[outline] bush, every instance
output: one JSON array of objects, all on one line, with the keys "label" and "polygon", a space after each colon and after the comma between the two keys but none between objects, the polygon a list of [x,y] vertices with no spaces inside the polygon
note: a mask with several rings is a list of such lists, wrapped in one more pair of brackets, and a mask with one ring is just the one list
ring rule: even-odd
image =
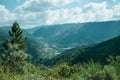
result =
[{"label": "bush", "polygon": [[70,77],[71,75],[71,70],[69,69],[71,69],[66,63],[62,63],[64,64],[59,65],[59,69],[58,74],[61,76],[66,77]]},{"label": "bush", "polygon": [[83,67],[82,72],[83,70],[82,74],[85,79],[86,80],[103,80],[104,78],[104,73],[102,69],[102,67],[99,63],[95,63],[92,61],[87,64],[84,64]]},{"label": "bush", "polygon": [[111,66],[112,65],[108,65],[103,67],[105,68],[103,69],[105,73],[105,79],[103,80],[118,80],[118,75],[117,75],[115,67]]}]

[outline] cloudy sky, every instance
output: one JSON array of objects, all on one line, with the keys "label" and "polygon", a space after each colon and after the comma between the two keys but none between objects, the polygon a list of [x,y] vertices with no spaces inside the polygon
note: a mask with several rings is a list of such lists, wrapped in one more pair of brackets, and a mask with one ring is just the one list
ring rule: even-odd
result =
[{"label": "cloudy sky", "polygon": [[120,0],[0,0],[0,26],[3,26],[10,25],[15,21],[16,21],[20,24],[22,28],[29,28],[41,25],[59,24],[68,23],[77,23],[88,22],[103,21],[116,20],[120,20]]}]

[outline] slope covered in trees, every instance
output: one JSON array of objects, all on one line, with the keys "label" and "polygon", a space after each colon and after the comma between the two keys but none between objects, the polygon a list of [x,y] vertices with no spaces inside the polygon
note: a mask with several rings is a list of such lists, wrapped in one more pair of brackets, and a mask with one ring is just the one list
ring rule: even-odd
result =
[{"label": "slope covered in trees", "polygon": [[58,64],[64,62],[66,62],[71,65],[80,63],[84,62],[88,62],[88,61],[92,60],[96,62],[99,62],[103,64],[106,63],[106,58],[108,58],[110,56],[115,56],[120,55],[120,36],[118,36],[114,38],[106,41],[100,42],[102,43],[87,46],[79,47],[78,47],[64,51],[59,55],[58,55],[55,57],[49,60],[46,60],[41,63],[44,63],[46,65],[51,65]]},{"label": "slope covered in trees", "polygon": [[28,31],[31,33],[32,33],[32,35],[38,38],[42,38],[43,39],[47,42],[53,47],[56,48],[56,47],[61,48],[67,48],[81,46],[91,44],[97,43],[114,37],[119,35],[120,33],[120,21],[108,21],[104,22],[99,22],[83,23],[78,23],[62,24],[55,25],[41,26],[37,27]]},{"label": "slope covered in trees", "polygon": [[[73,65],[69,66],[66,61],[60,64],[57,64],[51,67],[50,68],[42,65],[36,65],[31,63],[30,57],[26,54],[26,50],[27,46],[26,45],[26,41],[27,39],[23,36],[22,31],[17,23],[15,22],[9,32],[9,38],[8,36],[6,40],[3,40],[2,44],[0,44],[2,46],[0,49],[0,80],[119,80],[120,78],[120,57],[118,53],[118,56],[112,57],[112,56],[107,59],[108,64],[101,64],[98,62],[96,62],[90,61],[86,63]],[[119,50],[119,44],[120,36],[119,36],[115,38],[98,44],[91,46],[84,47],[80,49],[81,48],[75,48],[71,50],[65,51],[66,52],[70,52],[72,53],[67,56],[74,54],[71,52],[75,52],[79,54],[75,56],[78,57],[80,57],[79,51],[80,50],[82,55],[82,51],[86,56],[83,57],[90,56],[90,54],[86,55],[86,52],[92,51],[93,54],[98,51],[102,51],[106,54],[108,51],[109,48],[113,55],[113,52],[117,53]],[[93,56],[96,57],[96,55]],[[72,57],[74,57],[73,55]],[[74,58],[76,59],[78,58]]]}]

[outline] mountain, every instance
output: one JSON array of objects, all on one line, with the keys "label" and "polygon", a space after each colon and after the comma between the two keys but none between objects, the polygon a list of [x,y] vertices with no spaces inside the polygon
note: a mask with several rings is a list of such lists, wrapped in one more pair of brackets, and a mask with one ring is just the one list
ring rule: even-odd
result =
[{"label": "mountain", "polygon": [[[66,61],[71,64],[75,64],[80,62],[89,60],[91,58],[94,60],[104,62],[106,57],[107,57],[115,52],[117,55],[116,50],[120,50],[118,49],[119,43],[115,42],[115,40],[116,38],[109,42],[109,39],[117,36],[120,35],[120,29],[119,24],[120,26],[120,21],[108,21],[106,22],[100,22],[82,23],[76,23],[56,25],[42,26],[37,27],[30,29],[25,29],[23,34],[26,38],[27,36],[28,53],[32,55],[34,60],[41,59],[41,62],[39,63],[50,64],[50,65],[55,64],[64,61]],[[2,41],[9,37],[8,32],[9,29],[10,31],[10,27],[0,27],[0,41]],[[101,44],[105,44],[100,47]],[[61,52],[58,52],[58,48],[59,50]],[[102,56],[100,59],[98,58],[101,56]],[[96,44],[95,45],[91,45],[92,44]],[[94,57],[96,58],[98,59],[94,59]],[[102,42],[102,41],[104,41],[106,42]],[[108,44],[107,42],[108,42],[110,43]],[[90,45],[90,46],[88,46],[86,45]],[[104,40],[108,40],[106,41]],[[116,46],[117,44],[118,46]],[[118,38],[119,40],[119,37]],[[103,43],[100,43],[101,42]],[[45,59],[47,60],[44,60]]]},{"label": "mountain", "polygon": [[64,51],[64,52],[51,59],[41,61],[40,63],[44,64],[48,66],[58,64],[64,62],[66,62],[70,64],[71,65],[80,63],[87,62],[91,60],[93,60],[95,62],[99,62],[103,64],[107,63],[106,62],[106,58],[110,57],[108,56],[113,56],[120,55],[120,36],[118,36],[116,37],[106,41],[104,41],[100,43],[92,45],[80,47],[78,47]]},{"label": "mountain", "polygon": [[[24,29],[23,34],[26,38],[27,36],[27,45],[28,49],[27,53],[31,54],[33,56],[33,60],[37,60],[39,58],[43,58],[41,59],[47,58],[51,58],[56,55],[60,53],[58,52],[57,51],[52,49],[53,48],[50,48],[48,44],[47,44],[42,40],[39,39],[39,40],[31,35],[26,31]],[[9,27],[5,26],[7,27],[0,27],[0,40],[1,42],[8,38],[10,38],[9,33],[8,35],[8,31],[9,31],[11,27],[7,26]]]},{"label": "mountain", "polygon": [[[120,33],[120,21],[109,21],[105,22],[97,22],[81,23],[74,23],[66,24],[52,25],[44,26],[33,28],[32,32],[31,33],[33,36],[39,38],[43,39],[54,48],[58,47],[61,48],[68,48],[80,46],[91,44],[97,43],[114,37],[119,35]],[[29,31],[30,33],[30,30]]]}]

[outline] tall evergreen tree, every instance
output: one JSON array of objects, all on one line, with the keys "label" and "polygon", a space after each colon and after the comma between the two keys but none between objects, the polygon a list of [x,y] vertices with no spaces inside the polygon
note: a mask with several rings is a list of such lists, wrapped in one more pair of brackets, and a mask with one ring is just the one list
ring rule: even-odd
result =
[{"label": "tall evergreen tree", "polygon": [[21,50],[25,51],[27,49],[26,44],[26,39],[28,38],[24,38],[22,35],[22,31],[23,32],[20,28],[19,24],[16,22],[15,22],[12,27],[11,31],[9,31],[9,35],[13,38],[11,41],[12,44],[19,44],[18,47],[19,50]]},{"label": "tall evergreen tree", "polygon": [[24,71],[24,68],[26,64],[27,60],[31,59],[30,58],[30,55],[26,54],[27,47],[26,44],[26,38],[23,37],[22,32],[23,32],[20,28],[19,24],[17,22],[13,23],[11,30],[10,29],[9,34],[11,37],[10,39],[6,39],[4,43],[3,42],[4,53],[0,55],[2,55],[3,64],[8,66],[10,69],[10,71],[17,71],[21,72],[19,71]]}]

